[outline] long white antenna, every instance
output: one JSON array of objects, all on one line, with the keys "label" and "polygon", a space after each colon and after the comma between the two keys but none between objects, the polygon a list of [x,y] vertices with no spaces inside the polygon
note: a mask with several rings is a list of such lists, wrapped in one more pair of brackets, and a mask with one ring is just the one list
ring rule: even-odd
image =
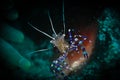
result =
[{"label": "long white antenna", "polygon": [[62,12],[63,16],[63,21],[64,33],[65,35],[65,21],[64,10],[64,0],[63,1],[63,8],[62,6],[63,9],[62,10],[63,14]]},{"label": "long white antenna", "polygon": [[26,55],[30,55],[34,53],[41,52],[49,50],[50,49],[39,49],[41,50],[37,50],[29,53]]},{"label": "long white antenna", "polygon": [[45,35],[54,40],[55,38],[42,31],[35,27],[30,23],[28,22],[29,25],[39,32]]},{"label": "long white antenna", "polygon": [[57,35],[53,26],[52,19],[51,19],[49,11],[48,10],[48,15],[50,22],[52,29],[55,35],[56,37]]},{"label": "long white antenna", "polygon": [[49,50],[50,49],[40,49],[42,50],[38,50],[31,52],[30,51],[30,55],[32,53],[35,53],[45,51]]}]

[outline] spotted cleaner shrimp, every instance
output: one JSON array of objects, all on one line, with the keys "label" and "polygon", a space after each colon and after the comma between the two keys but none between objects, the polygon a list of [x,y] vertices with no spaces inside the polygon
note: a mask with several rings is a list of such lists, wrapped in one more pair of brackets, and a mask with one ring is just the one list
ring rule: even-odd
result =
[{"label": "spotted cleaner shrimp", "polygon": [[[63,79],[67,77],[71,71],[73,71],[79,66],[79,62],[77,61],[76,61],[73,63],[70,62],[68,58],[69,54],[73,52],[74,51],[79,54],[81,54],[80,49],[82,52],[82,54],[86,60],[89,56],[89,55],[86,50],[84,45],[83,42],[88,39],[87,36],[82,35],[78,34],[73,35],[72,33],[72,29],[68,29],[68,31],[69,41],[65,40],[66,32],[65,33],[66,29],[65,21],[64,10],[64,4],[63,2],[62,10],[63,26],[64,30],[63,28],[63,33],[61,34],[57,34],[53,26],[52,20],[50,16],[50,14],[48,11],[48,16],[51,26],[52,30],[54,34],[54,36],[52,36],[44,32],[32,25],[32,24],[28,22],[29,25],[33,28],[39,32],[52,39],[51,41],[50,39],[50,43],[54,45],[54,47],[56,47],[59,51],[60,55],[56,60],[52,60],[54,61],[52,62],[50,67],[52,71],[55,75],[55,76],[60,78]],[[33,53],[41,51],[45,51],[49,49],[42,49],[40,50],[34,51]],[[90,40],[89,41],[90,43]]]}]

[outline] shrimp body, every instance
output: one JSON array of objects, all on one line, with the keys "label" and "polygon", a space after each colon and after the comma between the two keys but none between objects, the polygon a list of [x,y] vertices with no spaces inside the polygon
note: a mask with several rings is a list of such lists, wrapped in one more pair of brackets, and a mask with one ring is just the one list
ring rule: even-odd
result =
[{"label": "shrimp body", "polygon": [[66,53],[69,48],[69,46],[68,42],[66,42],[64,38],[65,36],[65,34],[61,34],[63,35],[57,36],[58,37],[54,40],[49,41],[56,47],[57,47],[60,52],[62,53]]}]

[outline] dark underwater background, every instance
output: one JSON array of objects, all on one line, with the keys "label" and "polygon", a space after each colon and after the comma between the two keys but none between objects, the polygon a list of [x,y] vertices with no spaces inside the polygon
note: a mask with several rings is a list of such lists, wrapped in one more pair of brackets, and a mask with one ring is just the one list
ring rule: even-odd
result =
[{"label": "dark underwater background", "polygon": [[[50,43],[50,39],[44,35],[38,32],[27,24],[29,22],[41,30],[51,35],[53,35],[49,21],[47,13],[47,11],[49,11],[52,19],[53,21],[54,27],[57,33],[62,32],[63,28],[62,21],[62,0],[39,0],[41,1],[33,0],[1,0],[0,3],[0,80],[56,80],[56,79],[50,69],[50,65],[53,59],[55,59],[58,54],[57,52]],[[66,29],[71,28],[77,29],[77,28],[82,26],[86,27],[91,24],[95,22],[96,25],[97,23],[97,35],[94,48],[93,53],[86,65],[81,69],[75,72],[74,72],[68,76],[68,80],[118,80],[120,79],[119,74],[120,76],[120,10],[119,6],[115,0],[107,1],[86,1],[88,0],[80,1],[74,0],[68,1],[70,0],[64,0]],[[43,49],[45,48],[49,48],[50,50],[42,52],[32,54],[31,52],[39,49]],[[93,29],[95,28],[90,28]]]}]

